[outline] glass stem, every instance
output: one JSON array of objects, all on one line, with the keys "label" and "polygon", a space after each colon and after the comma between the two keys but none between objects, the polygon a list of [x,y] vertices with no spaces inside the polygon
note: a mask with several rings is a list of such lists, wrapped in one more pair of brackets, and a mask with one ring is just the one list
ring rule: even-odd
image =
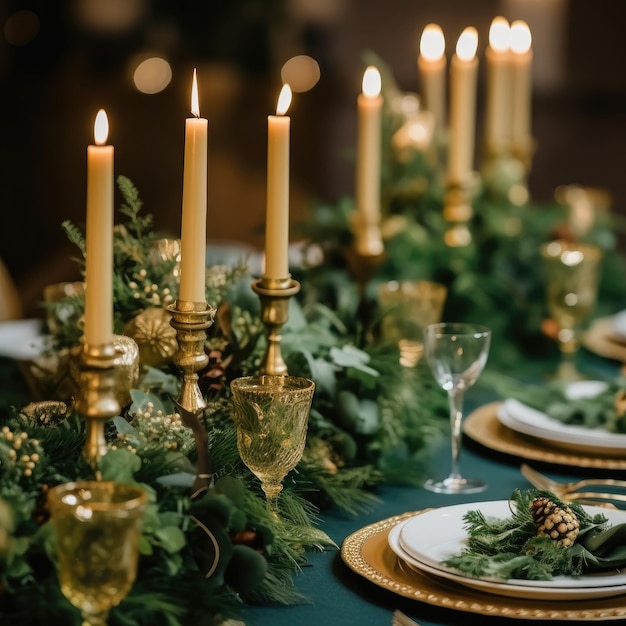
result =
[{"label": "glass stem", "polygon": [[461,444],[461,426],[463,414],[463,404],[464,396],[463,391],[454,388],[448,391],[450,414],[451,444],[451,466],[450,477],[460,478],[459,463]]}]

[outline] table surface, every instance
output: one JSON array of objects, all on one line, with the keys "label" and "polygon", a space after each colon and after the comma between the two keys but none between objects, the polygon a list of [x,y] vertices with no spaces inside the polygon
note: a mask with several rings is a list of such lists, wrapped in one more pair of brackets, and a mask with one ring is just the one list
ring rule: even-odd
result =
[{"label": "table surface", "polygon": [[[464,437],[461,455],[461,469],[464,474],[482,478],[489,484],[485,492],[463,496],[432,493],[420,487],[384,486],[379,489],[380,504],[368,513],[353,518],[334,512],[322,514],[320,526],[339,547],[308,555],[308,564],[295,578],[295,586],[309,598],[309,603],[293,607],[252,607],[245,610],[244,616],[247,626],[264,625],[278,626],[298,624],[309,625],[339,626],[357,624],[361,626],[390,626],[393,609],[398,608],[423,626],[437,626],[462,624],[513,625],[522,623],[537,624],[544,622],[483,616],[430,605],[403,597],[381,588],[352,571],[342,560],[339,549],[344,538],[363,527],[389,517],[407,512],[462,503],[508,499],[515,488],[526,489],[531,486],[519,471],[523,459],[491,451]],[[566,479],[581,478],[591,473],[585,469],[553,466],[533,462],[533,466],[556,478]],[[433,451],[430,470],[437,476],[448,474],[450,460],[449,444]],[[468,412],[484,402],[472,399],[470,390],[467,398]]]}]

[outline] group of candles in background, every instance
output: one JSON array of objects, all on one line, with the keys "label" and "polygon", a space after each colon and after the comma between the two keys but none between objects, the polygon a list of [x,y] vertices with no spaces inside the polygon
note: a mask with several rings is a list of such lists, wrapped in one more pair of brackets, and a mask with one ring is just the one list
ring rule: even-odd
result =
[{"label": "group of candles in background", "polygon": [[[439,26],[430,23],[422,32],[418,64],[424,109],[433,113],[435,142],[447,135],[448,156],[447,185],[467,185],[472,176],[475,133],[478,32],[469,26],[460,35],[450,63],[449,100],[447,96],[447,69],[444,34]],[[88,146],[85,317],[84,339],[87,345],[104,345],[113,341],[112,310],[114,148],[107,144],[108,122],[105,111],[100,110],[94,126],[95,145]],[[491,155],[525,150],[530,142],[530,70],[532,57],[530,32],[525,22],[517,21],[510,25],[506,19],[498,17],[492,21],[486,53],[487,69],[487,88],[485,130],[485,151]],[[179,301],[205,302],[208,121],[200,116],[196,73],[194,69],[191,98],[192,117],[186,120],[181,230],[181,259]],[[285,84],[279,95],[276,114],[268,116],[267,192],[264,281],[288,279],[290,118],[286,114],[292,99],[291,89]],[[377,226],[380,220],[380,180],[381,134],[383,101],[380,72],[369,66],[364,73],[362,91],[357,100],[357,141],[355,195],[355,212],[362,228],[355,233],[357,249],[368,228]],[[449,102],[449,121],[446,113],[446,102]]]},{"label": "group of candles in background", "polygon": [[[484,130],[484,150],[487,157],[526,154],[532,141],[531,132],[531,94],[532,38],[528,25],[520,19],[511,23],[499,16],[492,21],[485,55],[487,67]],[[448,184],[465,185],[472,174],[475,136],[475,115],[478,60],[476,56],[479,35],[474,27],[468,27],[460,35],[450,65],[448,144]],[[424,108],[432,112],[435,120],[435,135],[440,141],[446,130],[446,93],[447,79],[444,35],[440,27],[430,23],[425,27],[421,37],[418,64]]]}]

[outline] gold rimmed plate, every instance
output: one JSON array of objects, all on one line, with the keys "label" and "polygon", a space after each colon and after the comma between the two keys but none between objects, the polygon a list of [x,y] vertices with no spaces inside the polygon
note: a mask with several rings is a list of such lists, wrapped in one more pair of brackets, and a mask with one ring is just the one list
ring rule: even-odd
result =
[{"label": "gold rimmed plate", "polygon": [[484,593],[429,574],[425,572],[409,570],[388,546],[389,531],[397,524],[421,512],[417,511],[388,518],[363,528],[345,538],[341,547],[341,557],[349,568],[372,583],[398,595],[431,605],[467,613],[530,620],[598,621],[626,619],[626,595],[592,600],[572,600],[565,603],[557,603],[553,601],[510,598]]},{"label": "gold rimmed plate", "polygon": [[528,460],[534,460],[546,463],[584,468],[611,470],[626,470],[626,458],[618,458],[593,454],[585,454],[579,451],[560,449],[532,436],[522,434],[502,424],[498,418],[498,409],[502,403],[494,402],[480,407],[467,416],[463,424],[463,431],[468,437],[489,449]]}]

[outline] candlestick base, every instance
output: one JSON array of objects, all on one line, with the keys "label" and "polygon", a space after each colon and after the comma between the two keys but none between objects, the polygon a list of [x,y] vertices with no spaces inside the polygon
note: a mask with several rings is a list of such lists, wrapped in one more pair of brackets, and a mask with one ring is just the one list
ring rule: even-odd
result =
[{"label": "candlestick base", "polygon": [[481,170],[484,185],[489,194],[499,200],[507,201],[516,206],[521,206],[527,203],[529,198],[527,179],[530,171],[535,148],[533,139],[529,138],[527,142],[518,142],[507,151],[490,149],[486,148]]},{"label": "candlestick base", "polygon": [[375,311],[375,303],[368,295],[368,285],[375,274],[377,269],[382,262],[385,256],[384,251],[379,251],[374,248],[370,253],[356,247],[346,249],[345,255],[349,270],[357,284],[359,300],[356,313],[357,317],[362,323],[364,328],[368,329],[364,336],[368,341],[373,340],[369,329],[372,322]]},{"label": "candlestick base", "polygon": [[444,236],[444,240],[447,245],[451,247],[463,247],[471,244],[472,240],[472,236],[469,227],[469,223],[473,217],[472,198],[472,192],[474,185],[464,184],[449,184],[444,197],[444,203],[443,214],[444,218],[449,224]]},{"label": "candlestick base", "polygon": [[252,282],[252,288],[260,298],[262,321],[267,329],[267,348],[260,367],[260,374],[283,376],[288,375],[288,370],[282,355],[280,329],[289,319],[289,299],[300,291],[300,284],[289,276],[283,279],[262,278]]},{"label": "candlestick base", "polygon": [[207,406],[198,385],[198,372],[208,365],[208,356],[205,351],[206,329],[212,325],[216,310],[205,302],[197,302],[176,300],[176,303],[167,307],[172,317],[170,324],[176,331],[178,350],[173,357],[173,362],[183,374],[178,399],[178,404],[190,413],[197,414]]},{"label": "candlestick base", "polygon": [[81,353],[78,368],[78,376],[79,392],[77,397],[76,406],[78,412],[86,421],[87,425],[85,442],[83,452],[96,473],[99,460],[106,454],[108,449],[105,437],[104,426],[107,420],[119,414],[121,409],[116,393],[116,387],[119,365],[123,356],[121,351],[116,349],[113,343],[99,345],[91,345],[85,344]]}]

